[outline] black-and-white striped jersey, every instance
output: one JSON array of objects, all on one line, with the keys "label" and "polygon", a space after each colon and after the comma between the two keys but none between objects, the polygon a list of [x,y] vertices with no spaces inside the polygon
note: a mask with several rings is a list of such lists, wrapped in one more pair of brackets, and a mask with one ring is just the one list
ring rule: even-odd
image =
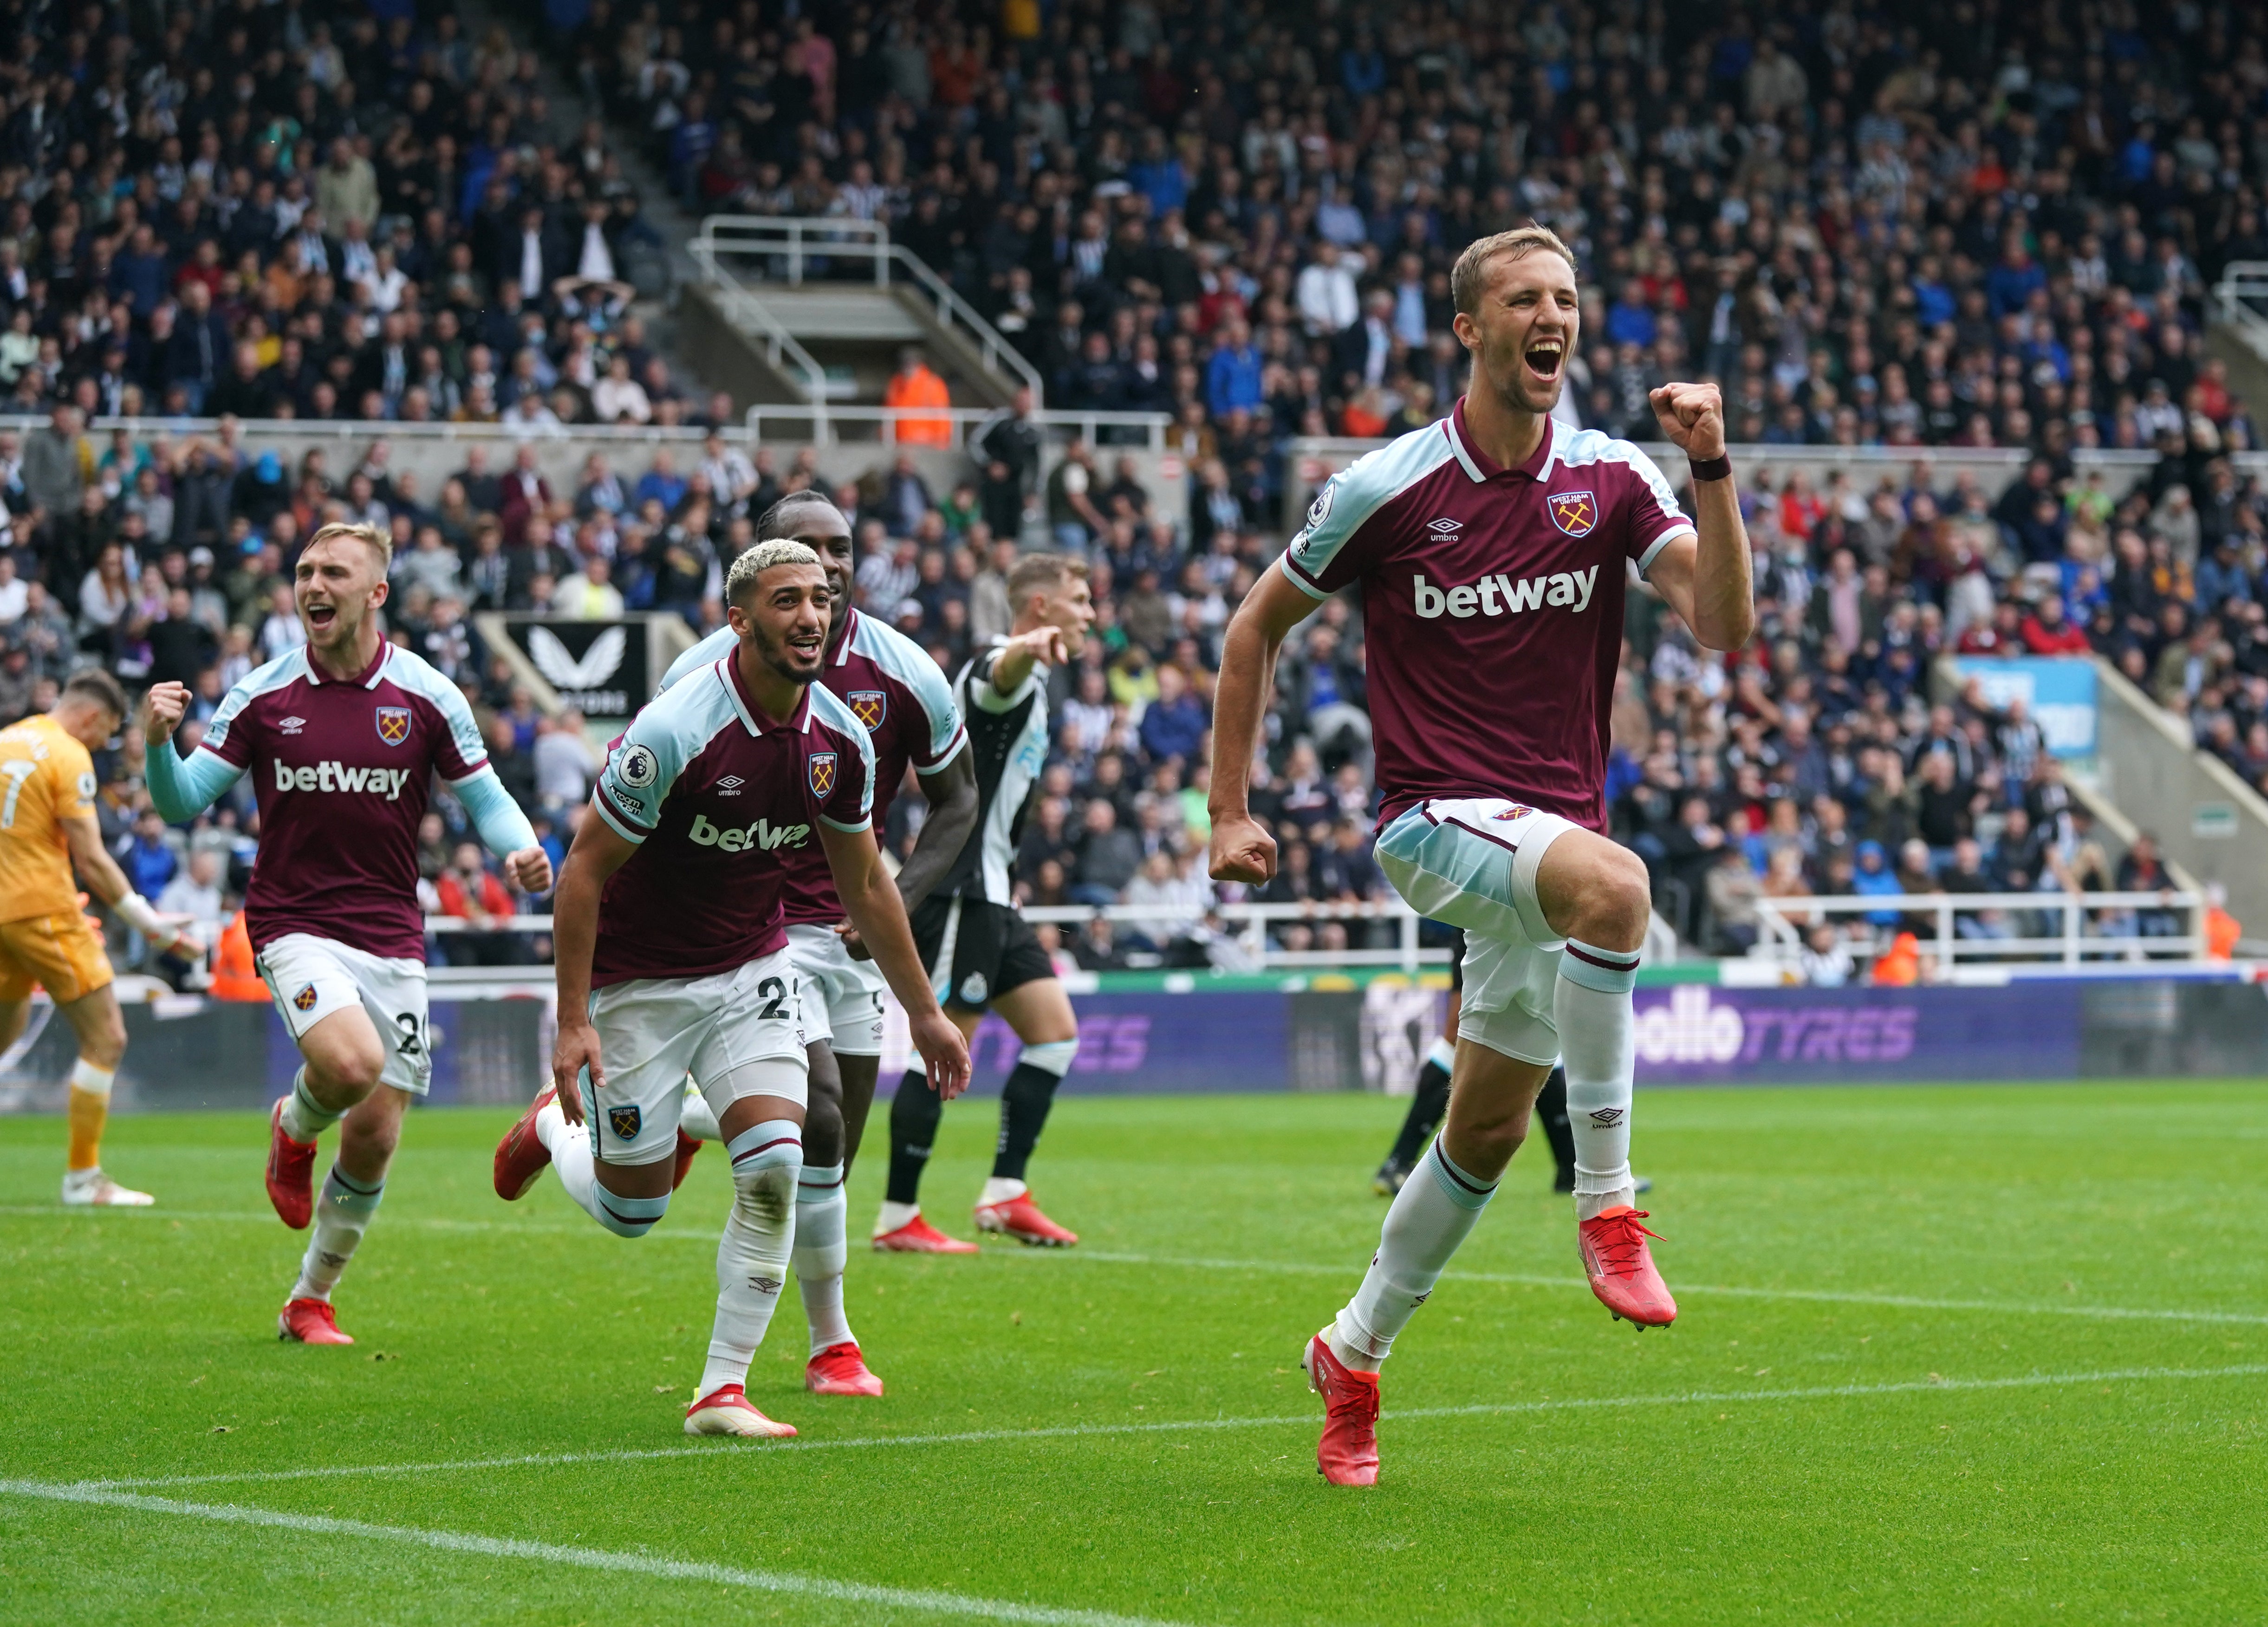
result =
[{"label": "black-and-white striped jersey", "polygon": [[1049,743],[1048,665],[1035,661],[1021,683],[1005,696],[992,686],[991,674],[1003,651],[998,645],[976,656],[954,680],[954,696],[968,731],[980,799],[978,821],[961,855],[932,894],[1012,904],[1012,874],[1027,809],[1046,762]]}]

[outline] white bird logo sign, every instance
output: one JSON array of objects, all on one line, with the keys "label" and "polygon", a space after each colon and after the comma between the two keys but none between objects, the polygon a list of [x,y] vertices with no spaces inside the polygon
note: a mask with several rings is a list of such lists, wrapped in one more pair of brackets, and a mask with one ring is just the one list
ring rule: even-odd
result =
[{"label": "white bird logo sign", "polygon": [[585,691],[598,688],[614,676],[622,664],[627,644],[625,629],[618,626],[607,628],[596,637],[579,659],[571,654],[562,641],[548,628],[538,624],[529,629],[527,644],[530,658],[547,681],[562,691]]}]

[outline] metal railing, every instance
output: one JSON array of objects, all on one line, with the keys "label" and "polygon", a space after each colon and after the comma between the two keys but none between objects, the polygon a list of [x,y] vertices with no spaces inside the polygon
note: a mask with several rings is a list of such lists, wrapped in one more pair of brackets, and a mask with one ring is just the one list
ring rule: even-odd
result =
[{"label": "metal railing", "polygon": [[[2194,891],[2155,892],[1934,894],[1761,898],[1756,903],[1764,929],[1756,953],[1793,968],[1801,956],[1803,932],[1823,918],[1895,916],[1896,923],[1879,925],[1874,942],[1845,944],[1856,959],[1871,960],[1888,949],[1901,924],[1925,924],[1933,929],[1918,946],[1946,969],[1963,962],[2043,961],[2073,968],[2091,961],[2154,960],[2196,961],[2204,953],[2197,914],[2204,900]],[[2183,931],[2169,935],[2144,930],[2170,914],[2182,917]],[[2055,931],[2036,931],[2053,921]]]},{"label": "metal railing", "polygon": [[825,370],[750,288],[719,262],[711,245],[704,241],[705,233],[690,243],[688,248],[706,278],[725,294],[730,314],[747,316],[758,329],[769,363],[784,373],[790,364],[802,378],[802,387],[822,432],[828,409],[828,384]]},{"label": "metal railing", "polygon": [[[821,409],[791,405],[761,404],[748,408],[745,421],[752,445],[798,440],[822,447],[867,438],[840,433],[844,425],[872,426],[875,441],[895,444],[897,423],[906,420],[948,425],[951,446],[966,451],[978,431],[1009,414],[1005,409],[853,406],[830,406]],[[1038,410],[1029,416],[1050,443],[1064,444],[1077,438],[1094,447],[1164,453],[1171,417],[1160,413],[1096,410]],[[808,424],[811,433],[802,436],[786,433],[778,425]],[[934,445],[925,439],[907,444]]]},{"label": "metal railing", "polygon": [[2229,263],[2212,291],[2217,316],[2264,360],[2268,360],[2268,261],[2242,261]]},{"label": "metal railing", "polygon": [[[986,370],[1028,387],[1035,406],[1044,402],[1042,374],[989,321],[910,250],[892,242],[883,223],[852,218],[714,215],[707,217],[688,248],[706,276],[727,284],[760,306],[762,298],[722,267],[725,257],[755,257],[764,261],[763,278],[800,288],[813,269],[831,271],[838,261],[870,261],[873,286],[886,291],[900,279],[918,288],[933,305],[937,321],[948,330],[965,330],[962,336],[977,350]],[[768,333],[779,325],[767,311]]]}]

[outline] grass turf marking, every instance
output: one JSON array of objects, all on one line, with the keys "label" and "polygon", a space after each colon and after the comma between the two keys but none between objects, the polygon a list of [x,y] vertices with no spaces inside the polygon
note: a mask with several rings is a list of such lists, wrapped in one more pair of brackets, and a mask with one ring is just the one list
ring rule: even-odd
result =
[{"label": "grass turf marking", "polygon": [[[2268,1326],[2268,1314],[2240,1312],[1930,1298],[1869,1292],[1701,1284],[1679,1281],[1675,1292],[1756,1299],[1955,1312]],[[1185,1257],[1080,1248],[1066,1250],[987,1249],[985,1258],[1087,1262],[1154,1268],[1359,1277],[1352,1264]],[[128,1224],[153,1224],[162,1219],[274,1225],[274,1213],[136,1209],[120,1211],[66,1209],[59,1205],[0,1206],[0,1217],[121,1218]],[[401,1217],[388,1226],[454,1232],[587,1236],[589,1227],[517,1224],[436,1217]],[[1516,1285],[1586,1288],[1587,1279],[1548,1275],[1451,1270],[1442,1272],[1443,1280]],[[659,1229],[648,1235],[664,1241],[692,1242],[713,1248],[713,1238],[689,1231]]]},{"label": "grass turf marking", "polygon": [[1170,1622],[1107,1612],[1040,1606],[928,1590],[850,1583],[794,1573],[758,1571],[700,1562],[420,1528],[385,1525],[226,1505],[198,1504],[91,1486],[26,1480],[0,1480],[0,1495],[180,1516],[212,1521],[399,1543],[449,1551],[719,1586],[838,1602],[1049,1627],[1175,1627]]},{"label": "grass turf marking", "polygon": [[[307,1479],[462,1472],[762,1453],[775,1454],[900,1447],[926,1447],[1314,1425],[1314,1414],[1274,1417],[1150,1421],[1114,1425],[1076,1425],[923,1434],[768,1442],[761,1447],[692,1446],[492,1457],[426,1463],[339,1466],[78,1481],[0,1483],[94,1493],[217,1483],[263,1483]],[[1705,1391],[1388,1410],[1381,1415],[1385,1422],[1646,1407],[1855,1399],[1912,1393],[1977,1391],[2161,1380],[2201,1380],[2268,1375],[2268,1363],[2200,1369],[2149,1367],[2065,1374],[2032,1374],[1979,1379],[1931,1380],[1765,1390]]]}]

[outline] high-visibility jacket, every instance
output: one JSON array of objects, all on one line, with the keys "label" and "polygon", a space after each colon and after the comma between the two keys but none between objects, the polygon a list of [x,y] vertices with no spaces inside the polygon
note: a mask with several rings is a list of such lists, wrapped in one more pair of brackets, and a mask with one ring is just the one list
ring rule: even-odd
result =
[{"label": "high-visibility jacket", "polygon": [[1896,933],[1890,947],[1874,961],[1871,975],[1874,984],[1885,986],[1910,986],[1918,982],[1919,974],[1918,939],[1911,931]]},{"label": "high-visibility jacket", "polygon": [[[943,409],[951,407],[949,389],[942,378],[924,364],[919,364],[910,372],[892,376],[882,398],[884,407],[900,409],[930,408]],[[952,445],[952,424],[949,416],[909,415],[895,420],[895,438],[897,444],[948,447]]]},{"label": "high-visibility jacket", "polygon": [[206,991],[213,999],[264,1003],[270,998],[270,991],[257,972],[244,911],[239,908],[223,931],[215,961],[211,984]]}]

